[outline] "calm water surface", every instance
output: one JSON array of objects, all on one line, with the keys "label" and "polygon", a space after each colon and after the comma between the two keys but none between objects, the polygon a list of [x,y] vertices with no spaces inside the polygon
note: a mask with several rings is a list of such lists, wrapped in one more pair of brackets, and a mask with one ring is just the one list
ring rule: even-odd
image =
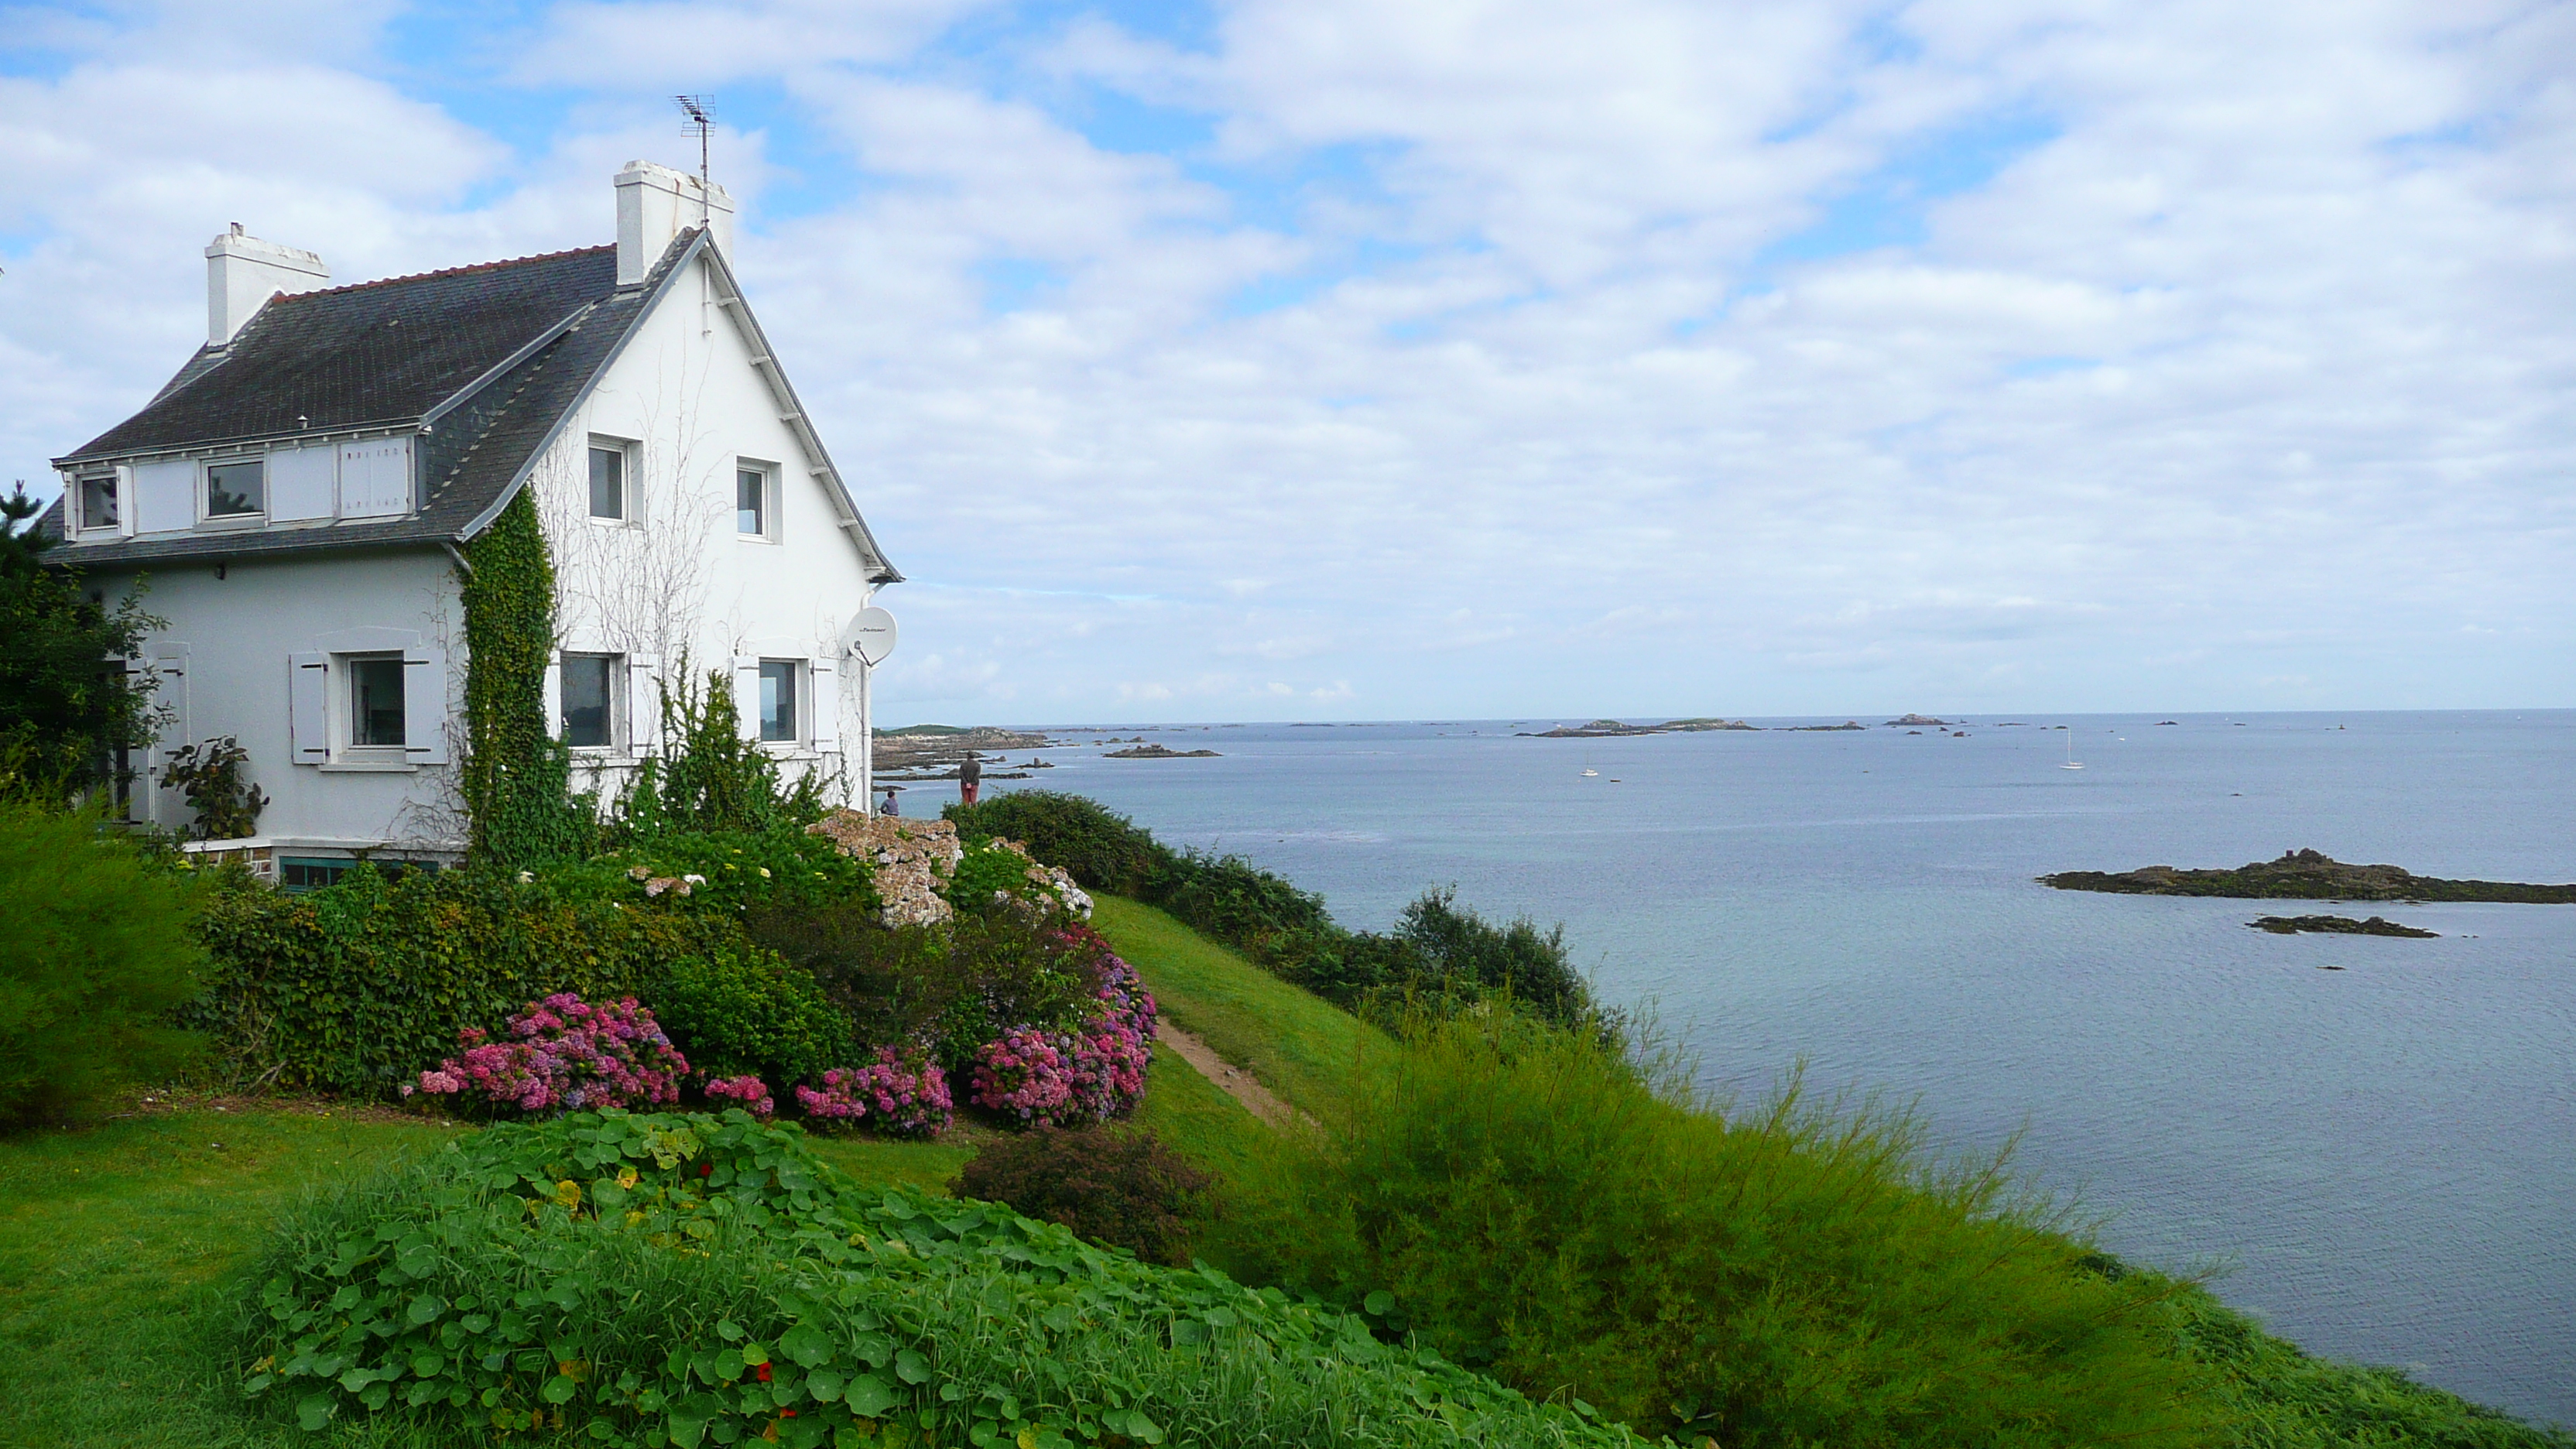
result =
[{"label": "calm water surface", "polygon": [[1914,1094],[1946,1144],[1989,1147],[2022,1130],[2021,1165],[2103,1216],[2113,1250],[2167,1267],[2224,1266],[2221,1295],[2317,1353],[2410,1367],[2431,1382],[2530,1417],[2576,1419],[2576,906],[2440,905],[2364,909],[2443,933],[2438,940],[2268,935],[2247,929],[2258,903],[2061,893],[2032,883],[2045,870],[2238,864],[2300,847],[2447,877],[2576,882],[2576,712],[2236,716],[2027,716],[2019,728],[1980,718],[1968,732],[1718,733],[1591,741],[1512,738],[1559,721],[1119,729],[1222,759],[1111,762],[1096,747],[1054,750],[1033,784],[1091,794],[1176,842],[1234,851],[1324,894],[1345,925],[1381,928],[1423,887],[1452,882],[1484,913],[1559,920],[1607,1000],[1652,1003],[1697,1054],[1711,1088],[1759,1098],[1802,1058],[1812,1085]]}]

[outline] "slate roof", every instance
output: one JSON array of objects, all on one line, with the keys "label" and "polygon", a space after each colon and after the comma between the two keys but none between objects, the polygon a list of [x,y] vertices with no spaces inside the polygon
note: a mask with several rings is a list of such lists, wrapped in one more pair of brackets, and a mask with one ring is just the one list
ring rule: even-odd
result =
[{"label": "slate roof", "polygon": [[[678,234],[640,285],[618,289],[614,246],[576,250],[272,298],[225,348],[203,347],[141,411],[57,462],[58,467],[146,453],[260,442],[362,427],[430,427],[416,442],[429,481],[424,507],[404,518],[81,543],[52,555],[56,561],[83,567],[462,542],[480,529],[608,364],[700,238],[693,228]],[[861,522],[856,539],[881,583],[899,579]],[[60,538],[64,502],[57,498],[38,526]]]}]

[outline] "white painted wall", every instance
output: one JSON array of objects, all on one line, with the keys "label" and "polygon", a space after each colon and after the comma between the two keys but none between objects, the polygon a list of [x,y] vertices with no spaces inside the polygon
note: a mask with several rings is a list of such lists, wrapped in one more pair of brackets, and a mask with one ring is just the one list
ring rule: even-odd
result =
[{"label": "white painted wall", "polygon": [[[159,824],[177,826],[188,818],[179,795],[159,788],[159,768],[168,747],[233,734],[250,751],[249,778],[271,798],[259,821],[260,834],[277,839],[450,848],[460,843],[445,808],[452,764],[371,769],[294,763],[289,662],[295,655],[334,648],[400,648],[405,639],[440,655],[443,695],[436,713],[456,727],[464,661],[453,564],[443,550],[229,562],[220,577],[211,563],[153,568],[145,605],[170,623],[148,637],[144,655],[173,661],[185,674],[167,699],[185,713],[153,751],[148,804],[138,809]],[[131,578],[100,572],[91,579],[113,597],[131,585]]]},{"label": "white painted wall", "polygon": [[[870,600],[865,566],[797,435],[781,418],[782,403],[753,361],[749,340],[700,264],[679,278],[531,476],[558,570],[558,630],[563,650],[646,656],[676,676],[683,655],[696,676],[761,657],[815,660],[829,696],[809,702],[831,711],[827,728],[806,727],[807,744],[775,751],[792,771],[818,770],[857,786],[858,669],[839,652],[842,626]],[[588,517],[588,447],[593,437],[633,441],[627,523],[602,523]],[[753,460],[774,470],[776,516],[766,540],[737,533],[733,489],[739,460]],[[613,754],[590,761],[613,776],[621,767]]]}]

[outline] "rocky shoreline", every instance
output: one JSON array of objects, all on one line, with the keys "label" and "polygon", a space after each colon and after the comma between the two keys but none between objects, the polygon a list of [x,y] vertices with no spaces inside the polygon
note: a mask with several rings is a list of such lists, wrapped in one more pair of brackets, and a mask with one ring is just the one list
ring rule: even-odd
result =
[{"label": "rocky shoreline", "polygon": [[2071,871],[2037,877],[2040,882],[2058,889],[2114,893],[2235,898],[2433,902],[2438,901],[2576,904],[2576,884],[2561,885],[2461,880],[2419,876],[2390,864],[2344,864],[2310,848],[2287,852],[2276,860],[2250,863],[2235,869],[2178,869],[2160,864],[2125,872]]}]

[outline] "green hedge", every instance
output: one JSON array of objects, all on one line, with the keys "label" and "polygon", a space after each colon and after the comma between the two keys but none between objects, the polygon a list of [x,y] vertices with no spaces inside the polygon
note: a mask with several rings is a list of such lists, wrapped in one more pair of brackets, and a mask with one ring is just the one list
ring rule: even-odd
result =
[{"label": "green hedge", "polygon": [[730,917],[570,896],[542,880],[527,883],[485,872],[408,873],[396,884],[371,871],[353,871],[337,885],[300,896],[251,887],[218,892],[196,924],[197,935],[214,957],[206,993],[181,1011],[184,1022],[211,1032],[241,1079],[378,1097],[455,1051],[461,1028],[494,1030],[529,1001],[562,990],[593,1000],[657,996],[675,963],[739,933]]}]

